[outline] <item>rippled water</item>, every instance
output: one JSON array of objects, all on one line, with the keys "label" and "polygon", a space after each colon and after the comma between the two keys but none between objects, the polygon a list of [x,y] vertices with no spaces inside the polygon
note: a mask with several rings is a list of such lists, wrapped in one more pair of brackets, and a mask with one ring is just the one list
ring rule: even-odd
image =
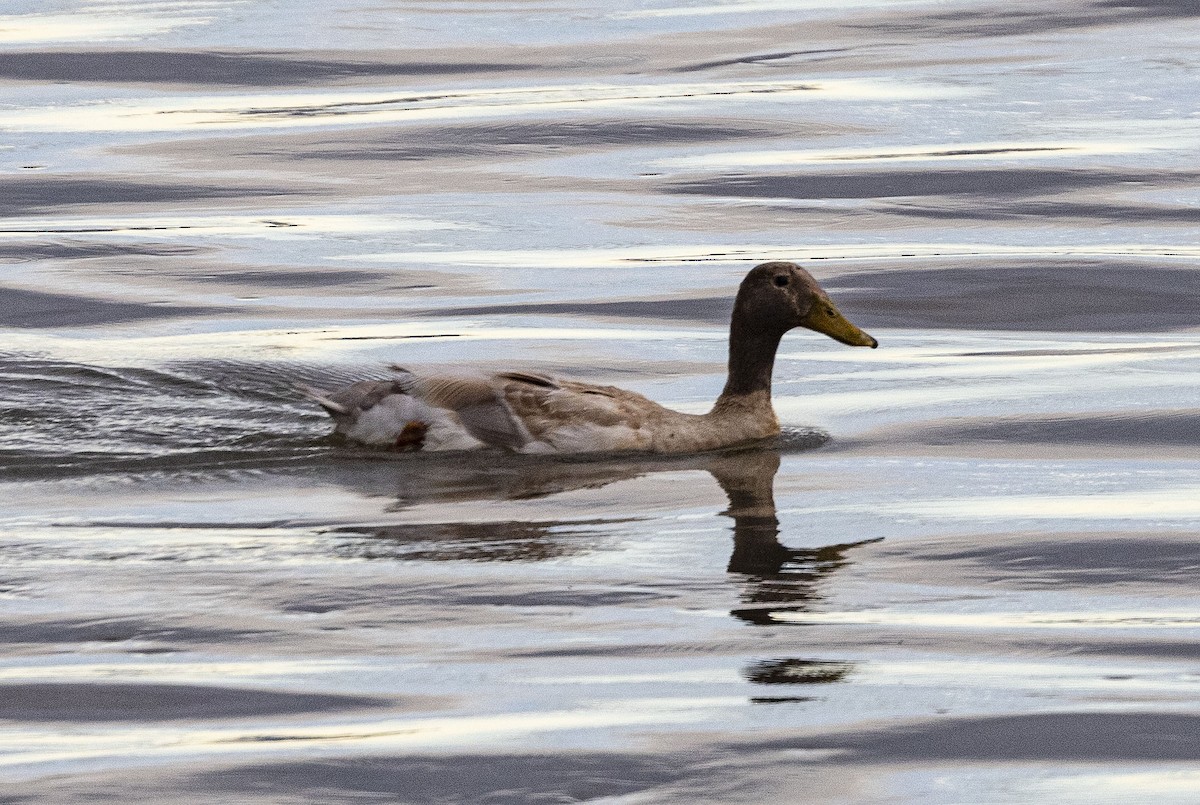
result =
[{"label": "rippled water", "polygon": [[[180,3],[15,0],[0,13],[0,500],[0,802],[729,802],[1196,802],[1200,753],[1200,547],[1200,325],[1197,5],[1184,0],[623,2]],[[397,456],[340,447],[294,385],[386,376],[387,363],[516,365],[628,386],[684,410],[703,410],[721,386],[731,292],[747,267],[770,258],[801,261],[882,347],[852,351],[810,334],[789,335],[776,368],[777,408],[788,432],[775,447],[693,458],[565,460]]]}]

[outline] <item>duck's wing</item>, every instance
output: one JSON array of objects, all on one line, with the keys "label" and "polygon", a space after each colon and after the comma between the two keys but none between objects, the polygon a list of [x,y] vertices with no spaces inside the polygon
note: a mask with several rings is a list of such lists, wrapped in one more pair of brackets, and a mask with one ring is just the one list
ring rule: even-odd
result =
[{"label": "duck's wing", "polygon": [[[397,366],[393,366],[401,375],[397,383],[406,393],[430,406],[452,413],[468,434],[485,444],[518,451],[531,442],[532,438],[505,400],[503,375],[418,373]],[[549,379],[539,379],[543,382],[550,383]]]},{"label": "duck's wing", "polygon": [[430,405],[453,412],[470,435],[489,445],[525,452],[591,452],[647,449],[652,440],[648,424],[660,407],[641,395],[609,386],[600,386],[524,372],[503,372],[483,375],[424,374],[393,367],[402,373],[398,382],[407,393]]},{"label": "duck's wing", "polygon": [[537,449],[566,453],[649,450],[653,442],[652,426],[666,410],[639,394],[610,386],[602,386],[573,381],[557,380],[550,386],[534,378],[508,375],[504,379],[504,398],[509,408],[531,436]]}]

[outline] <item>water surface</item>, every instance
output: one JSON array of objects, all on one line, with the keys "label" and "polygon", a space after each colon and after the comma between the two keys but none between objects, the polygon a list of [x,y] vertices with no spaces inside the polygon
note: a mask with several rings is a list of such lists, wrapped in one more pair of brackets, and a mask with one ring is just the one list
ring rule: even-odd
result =
[{"label": "water surface", "polygon": [[[1197,117],[1197,8],[1181,0],[1019,2],[435,2],[271,4],[20,1],[0,13],[0,329],[0,778],[1,802],[532,802],[594,800],[629,802],[1194,802],[1199,785],[1197,528],[1200,524]],[[775,370],[780,443],[707,457],[567,460],[399,456],[333,445],[326,419],[293,388],[387,376],[386,364],[512,365],[623,385],[685,410],[703,411],[721,387],[731,293],[748,267],[768,259],[799,260],[883,346],[853,351],[809,333],[788,335]]]}]

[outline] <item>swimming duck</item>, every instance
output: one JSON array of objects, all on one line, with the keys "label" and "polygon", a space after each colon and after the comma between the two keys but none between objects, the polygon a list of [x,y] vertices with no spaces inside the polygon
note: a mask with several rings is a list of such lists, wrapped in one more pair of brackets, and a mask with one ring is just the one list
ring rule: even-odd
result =
[{"label": "swimming duck", "polygon": [[850,346],[877,347],[877,341],[844,318],[809,272],[791,262],[769,262],[753,268],[740,284],[731,319],[727,381],[711,412],[693,415],[668,409],[633,391],[521,371],[486,373],[412,371],[393,365],[398,377],[391,381],[359,381],[339,390],[300,389],[333,417],[336,433],[353,442],[406,450],[466,450],[498,448],[520,453],[555,453],[634,452],[672,454],[703,452],[749,443],[777,435],[781,430],[771,402],[772,369],[782,335],[797,326],[814,330]]}]

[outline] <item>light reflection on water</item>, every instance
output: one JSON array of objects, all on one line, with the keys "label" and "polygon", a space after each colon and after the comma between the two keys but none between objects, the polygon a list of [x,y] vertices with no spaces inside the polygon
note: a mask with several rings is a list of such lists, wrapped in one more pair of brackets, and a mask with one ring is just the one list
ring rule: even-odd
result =
[{"label": "light reflection on water", "polygon": [[103,218],[60,216],[52,219],[19,218],[0,225],[0,238],[27,238],[32,235],[85,235],[92,239],[108,236],[121,237],[136,236],[202,238],[206,236],[235,236],[272,237],[292,239],[308,235],[315,236],[455,229],[461,225],[454,222],[369,214],[335,215],[289,214],[282,220],[275,220],[256,215],[239,216],[195,214],[186,216],[128,215],[117,218]]},{"label": "light reflection on water", "polygon": [[709,712],[743,704],[742,698],[660,698],[632,701],[628,709],[616,710],[604,707],[493,716],[338,723],[327,725],[261,726],[246,730],[197,727],[172,728],[136,727],[66,740],[61,735],[27,733],[19,744],[6,746],[0,740],[0,767],[19,764],[33,769],[70,760],[76,763],[123,757],[136,758],[139,765],[171,758],[188,758],[199,754],[211,758],[245,760],[269,756],[302,746],[303,751],[329,749],[335,757],[357,751],[374,753],[416,748],[424,752],[482,745],[496,746],[512,740],[578,729],[593,730],[615,727],[634,727],[646,724],[689,724],[700,720]]},{"label": "light reflection on water", "polygon": [[[1096,614],[1039,612],[992,614],[913,613],[850,613],[830,612],[797,614],[791,613],[780,613],[774,616],[779,620],[808,624],[835,623],[863,624],[940,629],[944,628],[995,629],[1066,629],[1070,630],[1119,629],[1194,629],[1200,626],[1200,619],[1193,612],[1138,612],[1134,611]],[[939,672],[953,674],[954,668],[939,665]]]},{"label": "light reflection on water", "polygon": [[619,267],[625,264],[728,263],[735,262],[754,264],[768,260],[831,260],[817,270],[837,272],[837,261],[906,260],[922,257],[1116,257],[1123,256],[1177,258],[1190,261],[1200,255],[1200,246],[1155,245],[1128,242],[1111,244],[1074,243],[1034,247],[952,242],[948,243],[892,243],[876,245],[833,244],[822,246],[739,246],[733,249],[715,244],[687,249],[641,249],[630,247],[608,250],[595,250],[499,252],[494,250],[471,252],[414,252],[359,255],[352,259],[393,264],[404,262],[530,268],[594,268]]},{"label": "light reflection on water", "polygon": [[1069,495],[968,498],[958,500],[926,501],[913,505],[899,507],[899,511],[908,514],[937,517],[952,514],[957,517],[969,516],[1013,521],[1047,519],[1103,519],[1113,521],[1146,519],[1194,521],[1200,514],[1200,487],[1174,485],[1169,489],[1151,489],[1123,495],[1109,493],[1098,499],[1095,495],[1073,496]]},{"label": "light reflection on water", "polygon": [[775,165],[818,164],[825,162],[914,161],[987,161],[1053,157],[1057,158],[1092,157],[1100,155],[1134,153],[1145,150],[1150,147],[1145,141],[1104,143],[1084,141],[1066,141],[1053,143],[1010,142],[940,144],[871,150],[749,151],[667,159],[660,163],[662,167],[722,169],[736,167],[754,167]]},{"label": "light reflection on water", "polygon": [[71,43],[75,44],[102,41],[126,41],[167,34],[181,27],[203,25],[214,19],[205,12],[224,11],[234,3],[184,2],[169,7],[158,3],[126,3],[116,6],[98,3],[84,3],[84,9],[65,13],[0,15],[0,43],[16,45]]},{"label": "light reflection on water", "polygon": [[[319,789],[333,799],[485,800],[505,790],[549,800],[940,801],[1083,800],[1136,786],[1185,803],[1195,760],[1197,447],[1196,224],[1194,3],[1065,3],[1004,10],[984,2],[504,3],[290,4],[204,3],[19,3],[0,20],[0,75],[11,101],[1,112],[0,493],[0,717],[6,720],[0,775],[32,801],[277,801]],[[777,409],[789,434],[778,447],[676,460],[523,461],[497,456],[429,460],[331,445],[325,419],[293,386],[386,376],[386,364],[521,366],[630,387],[684,410],[705,410],[721,385],[730,290],[747,267],[767,259],[799,259],[883,347],[853,352],[806,332],[788,335],[776,366]]]},{"label": "light reflection on water", "polygon": [[635,109],[642,105],[669,103],[683,108],[720,98],[725,101],[753,100],[765,94],[791,100],[805,100],[809,95],[849,102],[864,100],[942,98],[964,94],[960,89],[895,84],[823,80],[815,83],[769,82],[658,83],[645,85],[585,85],[440,91],[435,94],[397,95],[393,92],[346,92],[338,93],[194,97],[183,101],[172,99],[131,100],[75,106],[65,118],[60,110],[31,109],[0,111],[0,125],[9,130],[33,132],[176,132],[192,130],[285,128],[292,129],[346,125],[348,117],[360,126],[527,115],[548,111]]}]

